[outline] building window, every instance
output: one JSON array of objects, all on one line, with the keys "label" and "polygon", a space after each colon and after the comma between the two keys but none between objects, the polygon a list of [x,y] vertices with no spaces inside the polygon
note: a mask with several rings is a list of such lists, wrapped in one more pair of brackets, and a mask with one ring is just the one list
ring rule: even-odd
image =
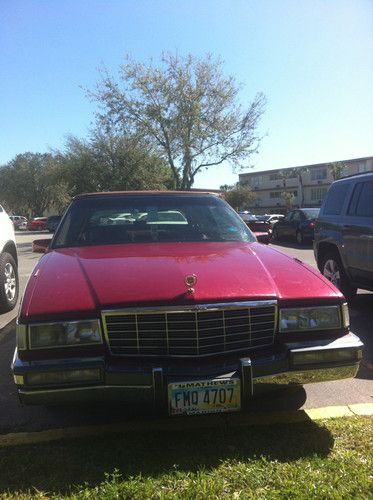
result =
[{"label": "building window", "polygon": [[261,179],[261,177],[259,176],[254,176],[256,177],[252,177],[250,183],[252,187],[258,187],[260,183]]},{"label": "building window", "polygon": [[270,197],[271,199],[276,198],[280,198],[281,196],[281,192],[277,191],[279,192],[270,192]]},{"label": "building window", "polygon": [[311,201],[321,201],[325,197],[327,190],[327,188],[312,188],[311,191]]},{"label": "building window", "polygon": [[[277,199],[281,198],[282,192],[284,191],[278,191],[274,192],[270,192],[270,198],[273,199]],[[295,197],[299,196],[296,190],[294,191],[285,191],[291,193],[295,196],[293,197]]]},{"label": "building window", "polygon": [[[269,175],[269,180],[272,181],[282,181],[285,179],[278,173],[274,173]],[[286,177],[286,179],[292,179],[296,178],[296,175],[293,173]]]},{"label": "building window", "polygon": [[325,180],[327,177],[327,172],[326,168],[322,168],[320,169],[316,169],[311,171],[311,180],[315,181],[316,180]]}]

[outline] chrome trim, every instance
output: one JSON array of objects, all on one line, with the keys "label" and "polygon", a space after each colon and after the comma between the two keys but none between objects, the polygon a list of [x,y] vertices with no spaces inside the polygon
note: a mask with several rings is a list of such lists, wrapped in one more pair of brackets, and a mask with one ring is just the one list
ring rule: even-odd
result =
[{"label": "chrome trim", "polygon": [[[88,345],[102,345],[104,340],[102,333],[101,323],[100,319],[96,318],[87,319],[74,321],[64,321],[44,322],[32,323],[25,325],[27,328],[27,342],[29,350],[38,350],[67,348],[71,348],[80,347]],[[93,342],[87,342],[74,344],[70,344],[40,347],[32,347],[31,342],[31,335],[30,328],[33,327],[51,325],[72,324],[85,323],[94,321],[97,323],[101,341]]]},{"label": "chrome trim", "polygon": [[[274,336],[277,330],[279,312],[277,300],[263,300],[259,301],[250,301],[219,303],[205,304],[196,304],[184,306],[171,306],[149,307],[131,308],[108,310],[102,310],[101,315],[104,337],[110,352],[113,356],[142,357],[171,357],[175,358],[196,357],[205,357],[222,354],[227,354],[237,352],[241,352],[248,349],[258,349],[272,345],[274,341]],[[225,311],[241,309],[254,309],[261,307],[274,307],[273,320],[274,328],[266,329],[272,332],[271,342],[263,344],[259,346],[251,346],[244,348],[219,351],[215,353],[199,354],[199,343],[197,343],[198,347],[198,354],[145,354],[136,352],[132,354],[127,353],[121,354],[114,354],[112,350],[112,345],[110,341],[106,319],[107,317],[135,315],[136,341],[136,346],[126,347],[122,349],[135,349],[139,350],[140,344],[137,315],[165,314],[166,324],[168,314],[189,312],[192,313],[204,312]],[[268,339],[269,335],[254,340]],[[226,344],[226,335],[224,330],[224,348]],[[181,349],[186,348],[190,349],[190,346],[182,346]],[[232,341],[230,344],[236,343],[242,341]],[[260,324],[270,323],[273,321],[267,321]],[[193,326],[198,325],[195,319]],[[251,328],[251,318],[249,315],[250,326]],[[250,344],[251,342],[251,329],[250,331]],[[168,341],[168,326],[167,329],[167,339]],[[148,349],[155,348],[151,345]],[[197,338],[199,332],[197,326]],[[238,327],[241,325],[233,325]]]},{"label": "chrome trim", "polygon": [[24,395],[56,393],[71,392],[89,390],[95,390],[118,389],[122,390],[125,389],[143,389],[152,390],[154,386],[150,385],[124,385],[126,386],[118,385],[105,385],[104,384],[100,385],[92,386],[90,385],[78,387],[58,388],[51,389],[31,390],[24,390],[20,389],[18,390],[19,394],[24,394]]},{"label": "chrome trim", "polygon": [[255,307],[277,305],[277,300],[264,300],[260,301],[247,301],[235,302],[219,303],[197,304],[182,306],[170,306],[148,307],[144,307],[107,310],[102,310],[102,315],[117,315],[139,313],[145,313],[172,312],[190,312],[197,311],[197,312],[206,310],[211,311],[217,311],[223,309],[227,310],[232,309],[244,309],[250,307]]},{"label": "chrome trim", "polygon": [[254,396],[262,387],[266,389],[275,388],[280,386],[295,385],[305,385],[309,383],[327,382],[328,381],[338,380],[355,377],[359,366],[358,362],[355,363],[336,367],[325,367],[305,369],[298,368],[297,370],[278,373],[274,375],[262,376],[253,378],[253,390]]}]

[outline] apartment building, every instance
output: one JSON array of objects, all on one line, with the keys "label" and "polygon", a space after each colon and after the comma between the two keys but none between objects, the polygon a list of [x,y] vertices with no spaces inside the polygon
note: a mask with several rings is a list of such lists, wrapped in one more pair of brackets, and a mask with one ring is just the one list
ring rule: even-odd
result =
[{"label": "apartment building", "polygon": [[[343,177],[373,170],[373,156],[368,157],[325,163],[288,168],[246,173],[239,174],[239,182],[250,186],[257,196],[251,207],[255,213],[285,213],[289,208],[308,207],[320,207],[327,191],[337,174],[333,165],[337,165],[341,168],[340,177]],[[290,194],[284,195],[285,192]]]}]

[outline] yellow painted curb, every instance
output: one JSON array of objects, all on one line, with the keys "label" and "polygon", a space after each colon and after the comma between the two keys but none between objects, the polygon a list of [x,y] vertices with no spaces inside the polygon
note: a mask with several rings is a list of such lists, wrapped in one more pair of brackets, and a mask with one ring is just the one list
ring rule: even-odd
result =
[{"label": "yellow painted curb", "polygon": [[266,425],[296,423],[314,420],[343,417],[349,417],[358,415],[365,416],[373,415],[373,403],[344,406],[334,406],[304,410],[272,412],[260,412],[199,416],[191,417],[167,418],[155,420],[137,422],[133,421],[121,423],[51,429],[42,431],[12,433],[0,435],[0,447],[35,444],[40,443],[65,439],[70,439],[116,433],[155,431],[181,431],[194,429],[242,426]]},{"label": "yellow painted curb", "polygon": [[330,406],[332,407],[318,408],[306,410],[305,411],[311,420],[316,420],[333,418],[354,416],[354,413],[350,410],[348,406]]},{"label": "yellow painted curb", "polygon": [[369,403],[365,404],[357,404],[349,405],[349,409],[356,415],[365,416],[373,416],[373,403]]}]

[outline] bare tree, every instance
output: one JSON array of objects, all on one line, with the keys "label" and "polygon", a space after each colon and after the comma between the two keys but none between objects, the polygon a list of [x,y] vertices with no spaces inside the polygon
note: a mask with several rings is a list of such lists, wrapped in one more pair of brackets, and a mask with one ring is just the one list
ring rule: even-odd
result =
[{"label": "bare tree", "polygon": [[242,167],[242,161],[257,151],[261,138],[257,132],[258,122],[264,111],[265,97],[260,92],[245,110],[238,102],[239,87],[232,76],[224,77],[220,59],[215,60],[209,55],[204,58],[196,58],[191,55],[184,57],[167,53],[162,56],[160,65],[138,63],[128,58],[120,68],[119,82],[115,81],[107,72],[103,72],[102,78],[95,90],[87,92],[90,97],[98,102],[101,110],[98,114],[99,121],[109,130],[114,129],[119,134],[140,136],[168,162],[173,174],[175,189],[190,189],[194,182],[196,175],[202,170],[227,162],[236,167]]}]

